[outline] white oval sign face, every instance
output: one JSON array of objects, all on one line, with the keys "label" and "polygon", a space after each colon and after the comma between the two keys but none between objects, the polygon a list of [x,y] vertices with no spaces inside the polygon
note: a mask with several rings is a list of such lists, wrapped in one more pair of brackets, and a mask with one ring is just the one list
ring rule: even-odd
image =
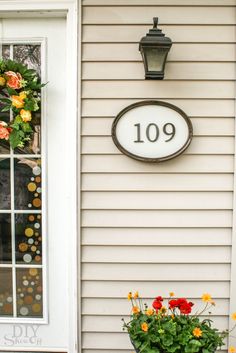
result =
[{"label": "white oval sign face", "polygon": [[132,158],[143,161],[155,162],[159,162],[173,158],[181,154],[189,145],[191,141],[193,132],[191,121],[183,111],[177,107],[168,103],[159,101],[143,101],[131,105],[122,110],[115,119],[112,126],[112,137],[114,142],[120,151]]}]

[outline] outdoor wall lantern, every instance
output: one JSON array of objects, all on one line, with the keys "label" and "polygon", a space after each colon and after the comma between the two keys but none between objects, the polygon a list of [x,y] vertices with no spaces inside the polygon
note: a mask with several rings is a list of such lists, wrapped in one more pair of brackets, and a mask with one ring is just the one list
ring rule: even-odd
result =
[{"label": "outdoor wall lantern", "polygon": [[145,79],[153,79],[162,80],[164,77],[164,73],[165,65],[168,53],[172,45],[172,40],[164,35],[161,30],[157,28],[158,21],[158,17],[153,17],[153,28],[148,31],[150,32],[146,34],[146,36],[141,39],[139,45],[139,50],[141,53],[143,59],[145,71]]}]

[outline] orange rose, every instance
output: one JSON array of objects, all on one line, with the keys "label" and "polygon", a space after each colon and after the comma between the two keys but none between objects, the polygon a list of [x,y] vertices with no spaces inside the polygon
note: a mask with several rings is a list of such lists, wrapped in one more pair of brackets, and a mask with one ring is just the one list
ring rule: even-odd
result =
[{"label": "orange rose", "polygon": [[7,124],[5,123],[6,122],[0,121],[0,139],[3,139],[8,140],[9,138],[9,134],[10,134],[8,129],[7,128]]},{"label": "orange rose", "polygon": [[20,115],[23,121],[26,122],[31,121],[32,118],[31,111],[23,109],[20,110]]},{"label": "orange rose", "polygon": [[12,95],[11,98],[12,102],[12,106],[13,106],[19,109],[19,108],[23,108],[24,104],[24,99],[21,97],[16,95]]},{"label": "orange rose", "polygon": [[7,71],[9,72],[5,72],[5,73],[7,80],[7,86],[13,89],[20,89],[22,86],[22,82],[21,84],[22,78],[22,77],[20,73],[16,73],[12,71]]}]

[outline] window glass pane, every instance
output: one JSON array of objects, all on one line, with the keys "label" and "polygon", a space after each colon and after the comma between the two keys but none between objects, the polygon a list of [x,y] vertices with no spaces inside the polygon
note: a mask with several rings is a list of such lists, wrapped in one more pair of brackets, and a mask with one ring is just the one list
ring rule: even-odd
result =
[{"label": "window glass pane", "polygon": [[42,317],[43,313],[42,286],[42,270],[38,268],[31,268],[29,269],[19,268],[16,270],[17,286],[17,313],[19,317]]},{"label": "window glass pane", "polygon": [[26,209],[30,209],[41,210],[41,160],[33,158],[24,158],[20,159],[16,158],[14,164],[15,168],[14,175],[15,197],[15,209],[19,210]]},{"label": "window glass pane", "polygon": [[41,223],[41,214],[17,214],[15,217],[15,238],[16,236],[15,242],[16,250],[15,248],[16,258],[16,262],[19,263],[30,264],[28,265],[35,264],[42,264],[42,246]]},{"label": "window glass pane", "polygon": [[11,263],[12,259],[12,255],[11,238],[11,215],[9,214],[0,214],[0,263]]},{"label": "window glass pane", "polygon": [[10,45],[3,45],[2,48],[2,57],[5,59],[9,59],[10,57]]},{"label": "window glass pane", "polygon": [[12,316],[13,312],[13,304],[12,283],[12,270],[9,268],[0,268],[0,284],[1,282],[0,291],[0,315],[3,316]]},{"label": "window glass pane", "polygon": [[36,70],[40,76],[41,60],[40,45],[14,45],[13,48],[13,54],[14,60],[15,60],[24,64],[28,66],[28,68]]},{"label": "window glass pane", "polygon": [[6,210],[10,209],[11,205],[10,190],[10,159],[6,158],[1,158],[0,156],[0,210]]}]

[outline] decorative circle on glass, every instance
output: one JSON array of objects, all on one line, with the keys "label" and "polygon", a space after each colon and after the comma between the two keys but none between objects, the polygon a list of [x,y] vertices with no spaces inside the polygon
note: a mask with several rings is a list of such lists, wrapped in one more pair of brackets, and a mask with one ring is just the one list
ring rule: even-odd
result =
[{"label": "decorative circle on glass", "polygon": [[120,112],[115,119],[112,126],[112,137],[115,144],[120,151],[131,158],[141,161],[152,162],[160,162],[172,159],[178,156],[184,152],[191,142],[193,134],[193,129],[192,124],[189,118],[180,108],[168,103],[160,101],[141,101],[127,107]]}]

